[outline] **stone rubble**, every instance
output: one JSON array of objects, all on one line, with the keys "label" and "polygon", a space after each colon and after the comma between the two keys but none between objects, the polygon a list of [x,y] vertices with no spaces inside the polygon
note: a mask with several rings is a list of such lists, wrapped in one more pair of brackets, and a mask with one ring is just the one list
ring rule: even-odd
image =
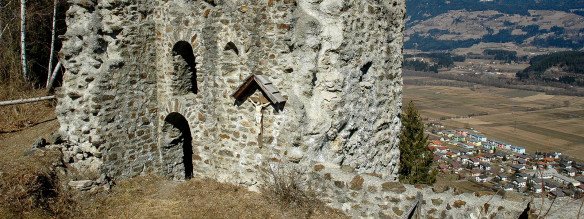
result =
[{"label": "stone rubble", "polygon": [[70,181],[68,184],[68,186],[73,187],[71,188],[77,189],[81,191],[86,191],[90,189],[94,184],[95,183],[91,180],[79,180],[77,181]]},{"label": "stone rubble", "polygon": [[46,146],[47,144],[47,143],[46,139],[42,138],[37,139],[33,144],[32,146],[33,150],[35,148],[42,148]]}]

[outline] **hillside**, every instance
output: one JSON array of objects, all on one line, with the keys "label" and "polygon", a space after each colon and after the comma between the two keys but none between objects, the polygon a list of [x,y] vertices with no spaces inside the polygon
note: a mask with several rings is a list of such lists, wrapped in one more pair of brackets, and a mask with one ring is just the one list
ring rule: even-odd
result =
[{"label": "hillside", "polygon": [[584,86],[584,52],[574,52],[569,51],[565,52],[561,52],[533,57],[530,61],[530,66],[524,70],[517,73],[517,77],[521,79],[532,79],[546,81],[554,81],[579,86]]},{"label": "hillside", "polygon": [[580,15],[584,15],[584,0],[563,0],[559,1],[555,0],[408,0],[407,3],[408,13],[408,26],[444,13],[454,10],[481,11],[492,10],[507,14],[512,14],[527,15],[529,10],[554,10],[559,11],[572,12]]},{"label": "hillside", "polygon": [[584,47],[584,1],[533,1],[481,1],[477,0],[445,1],[412,0],[408,2],[408,15],[405,48],[426,51],[448,50],[470,47],[479,43],[514,43],[519,45],[540,47],[547,48],[551,47],[560,48],[580,49]]}]

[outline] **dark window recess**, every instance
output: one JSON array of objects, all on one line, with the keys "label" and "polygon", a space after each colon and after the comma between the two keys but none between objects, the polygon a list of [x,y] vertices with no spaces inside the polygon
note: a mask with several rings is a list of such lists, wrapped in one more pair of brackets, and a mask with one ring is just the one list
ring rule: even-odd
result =
[{"label": "dark window recess", "polygon": [[239,56],[239,51],[237,47],[233,42],[229,42],[229,44],[228,42],[224,48],[225,51],[230,50],[234,52],[235,54]]},{"label": "dark window recess", "polygon": [[361,74],[361,75],[359,79],[359,81],[362,81],[363,80],[363,76],[366,75],[372,66],[372,62],[370,62],[372,61],[368,62],[360,68]]},{"label": "dark window recess", "polygon": [[174,72],[176,77],[173,83],[174,88],[178,93],[185,94],[189,92],[198,93],[197,78],[197,71],[196,67],[195,58],[192,46],[188,42],[184,41],[178,41],[173,47],[172,51]]},{"label": "dark window recess", "polygon": [[[173,175],[175,179],[189,179],[193,177],[193,153],[192,138],[190,128],[188,122],[185,117],[178,113],[175,112],[168,115],[165,119],[165,124],[163,128],[164,138],[166,140],[166,144],[162,149],[163,155],[163,160],[165,160],[165,165],[169,170],[168,174]],[[174,166],[178,163],[182,163],[183,165]]]}]

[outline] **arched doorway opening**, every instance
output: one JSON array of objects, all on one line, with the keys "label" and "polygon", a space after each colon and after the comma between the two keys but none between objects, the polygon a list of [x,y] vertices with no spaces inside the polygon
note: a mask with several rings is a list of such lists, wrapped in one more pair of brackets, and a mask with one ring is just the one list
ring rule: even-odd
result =
[{"label": "arched doorway opening", "polygon": [[175,180],[181,180],[193,178],[193,153],[192,138],[188,122],[185,117],[178,113],[170,113],[165,119],[161,134],[162,139],[161,152],[164,174]]},{"label": "arched doorway opening", "polygon": [[187,94],[191,92],[196,94],[198,91],[196,69],[196,65],[195,58],[191,44],[185,41],[179,41],[174,45],[172,50],[173,66],[173,74],[171,80],[171,86],[174,93],[182,95]]}]

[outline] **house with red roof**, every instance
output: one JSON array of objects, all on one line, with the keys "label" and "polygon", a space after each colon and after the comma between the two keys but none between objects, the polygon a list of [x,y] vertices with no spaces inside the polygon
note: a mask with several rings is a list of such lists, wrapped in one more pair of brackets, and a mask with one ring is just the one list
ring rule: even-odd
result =
[{"label": "house with red roof", "polygon": [[455,173],[457,173],[462,170],[462,164],[461,166],[460,162],[456,161],[452,161],[451,163],[452,169]]},{"label": "house with red roof", "polygon": [[444,172],[448,172],[449,170],[449,169],[448,165],[444,164],[439,164],[438,166],[440,171],[446,173]]},{"label": "house with red roof", "polygon": [[479,159],[475,157],[474,157],[470,159],[473,166],[479,166],[480,162],[480,159]]}]

